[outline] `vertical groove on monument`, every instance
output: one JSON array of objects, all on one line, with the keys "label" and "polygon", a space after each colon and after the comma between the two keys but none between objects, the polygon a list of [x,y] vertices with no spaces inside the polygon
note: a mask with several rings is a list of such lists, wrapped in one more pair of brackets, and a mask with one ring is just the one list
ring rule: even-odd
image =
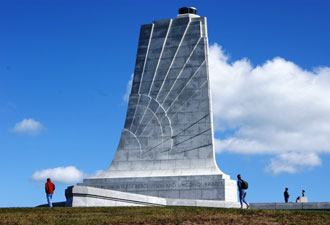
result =
[{"label": "vertical groove on monument", "polygon": [[236,201],[236,183],[218,169],[214,159],[213,132],[208,69],[208,44],[206,22],[206,18],[191,14],[185,14],[175,19],[159,20],[141,27],[133,81],[128,106],[125,124],[121,136],[117,151],[109,168],[100,176],[84,180],[83,184],[77,186],[88,186],[161,197],[183,199],[200,199]]}]

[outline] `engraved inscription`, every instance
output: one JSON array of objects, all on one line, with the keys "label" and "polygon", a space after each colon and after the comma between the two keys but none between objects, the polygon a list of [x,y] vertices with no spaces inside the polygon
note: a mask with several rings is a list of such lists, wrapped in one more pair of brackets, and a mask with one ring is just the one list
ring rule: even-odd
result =
[{"label": "engraved inscription", "polygon": [[185,180],[181,181],[170,181],[172,182],[167,181],[149,182],[137,182],[131,183],[133,182],[127,182],[123,183],[123,182],[105,184],[105,183],[97,185],[94,184],[93,186],[101,186],[104,188],[115,190],[125,191],[136,190],[140,191],[145,190],[167,190],[169,189],[174,190],[178,189],[182,190],[199,189],[210,189],[219,188],[224,184],[220,181],[207,181],[203,182],[191,180]]}]

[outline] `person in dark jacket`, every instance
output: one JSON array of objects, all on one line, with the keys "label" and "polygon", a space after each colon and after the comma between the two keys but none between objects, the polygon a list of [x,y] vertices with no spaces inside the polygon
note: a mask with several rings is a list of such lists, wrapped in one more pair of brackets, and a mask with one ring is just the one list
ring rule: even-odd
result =
[{"label": "person in dark jacket", "polygon": [[241,208],[243,208],[243,201],[246,205],[248,210],[250,206],[249,205],[245,200],[246,194],[246,189],[243,188],[243,181],[240,174],[238,174],[237,177],[238,178],[237,183],[238,188],[239,192],[239,196],[240,200]]},{"label": "person in dark jacket", "polygon": [[47,182],[45,184],[45,189],[47,200],[49,207],[52,207],[52,196],[54,192],[55,188],[55,185],[52,183],[50,178],[47,178]]},{"label": "person in dark jacket", "polygon": [[288,203],[289,197],[290,196],[288,192],[288,188],[285,188],[284,196],[285,202],[286,203]]}]

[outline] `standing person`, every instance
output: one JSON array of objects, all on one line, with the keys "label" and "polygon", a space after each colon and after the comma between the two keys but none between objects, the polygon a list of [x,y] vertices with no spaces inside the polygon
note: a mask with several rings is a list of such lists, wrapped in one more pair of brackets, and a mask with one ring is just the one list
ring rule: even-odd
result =
[{"label": "standing person", "polygon": [[250,206],[249,205],[245,200],[246,194],[247,194],[246,191],[248,187],[248,185],[246,181],[242,180],[241,176],[239,173],[237,176],[237,179],[238,177],[237,184],[239,192],[239,196],[240,200],[241,208],[243,208],[243,201],[246,204],[247,208],[248,210]]},{"label": "standing person", "polygon": [[286,203],[288,203],[289,196],[290,196],[288,192],[288,188],[285,188],[284,196],[285,202]]},{"label": "standing person", "polygon": [[55,185],[52,183],[50,178],[47,178],[47,182],[45,184],[45,189],[47,200],[49,207],[52,207],[52,196],[55,189]]}]

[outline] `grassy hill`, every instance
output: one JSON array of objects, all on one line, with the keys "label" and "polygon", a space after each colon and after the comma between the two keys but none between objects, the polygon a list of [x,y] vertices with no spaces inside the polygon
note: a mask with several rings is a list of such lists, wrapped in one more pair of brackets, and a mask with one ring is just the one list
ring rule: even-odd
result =
[{"label": "grassy hill", "polygon": [[309,224],[330,224],[330,211],[306,211],[262,210],[219,209],[215,208],[187,207],[100,207],[94,208],[90,207],[86,208],[65,208],[60,207],[56,208],[0,208],[0,224],[92,224],[182,224]]}]

